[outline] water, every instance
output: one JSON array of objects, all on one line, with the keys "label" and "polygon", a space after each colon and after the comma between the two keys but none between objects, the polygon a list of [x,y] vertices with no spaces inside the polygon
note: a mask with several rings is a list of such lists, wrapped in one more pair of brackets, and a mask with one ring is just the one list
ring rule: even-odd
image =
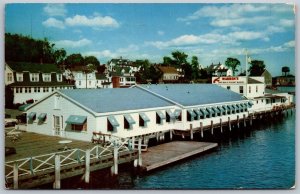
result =
[{"label": "water", "polygon": [[295,92],[296,89],[295,86],[277,86],[277,90],[283,92]]},{"label": "water", "polygon": [[295,183],[295,114],[280,120],[277,119],[267,124],[255,126],[256,130],[250,130],[245,133],[217,140],[219,143],[219,148],[215,151],[184,161],[176,165],[161,169],[145,176],[137,177],[133,180],[133,188],[136,189],[243,189],[287,189],[292,187]]}]

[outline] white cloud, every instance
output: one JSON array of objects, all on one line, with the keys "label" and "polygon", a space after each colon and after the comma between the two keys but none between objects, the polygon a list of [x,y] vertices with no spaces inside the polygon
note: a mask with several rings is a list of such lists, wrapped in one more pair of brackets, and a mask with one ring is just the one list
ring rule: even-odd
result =
[{"label": "white cloud", "polygon": [[43,9],[44,12],[49,16],[60,16],[64,17],[66,15],[67,11],[64,4],[47,4]]},{"label": "white cloud", "polygon": [[49,18],[43,22],[41,23],[45,26],[48,27],[52,27],[56,28],[63,29],[65,28],[64,23],[61,21],[51,17],[52,18]]},{"label": "white cloud", "polygon": [[54,41],[54,42],[56,46],[56,47],[65,48],[75,48],[84,47],[89,45],[92,44],[92,41],[84,38],[83,39],[76,41],[68,40],[64,40]]},{"label": "white cloud", "polygon": [[157,34],[161,36],[165,34],[165,32],[160,30],[156,32],[158,33]]},{"label": "white cloud", "polygon": [[99,59],[102,60],[100,59],[107,58],[113,58],[118,57],[118,55],[114,53],[113,53],[109,50],[104,50],[102,51],[90,51],[83,53],[83,56],[94,56]]},{"label": "white cloud", "polygon": [[284,27],[290,27],[294,26],[294,20],[284,19],[280,19],[279,24]]},{"label": "white cloud", "polygon": [[129,46],[125,48],[121,48],[117,49],[117,53],[129,53],[134,52],[139,50],[139,47],[138,46],[134,44],[130,44]]},{"label": "white cloud", "polygon": [[210,25],[220,27],[236,26],[248,24],[256,24],[260,22],[263,22],[269,19],[269,17],[254,17],[250,18],[245,17],[241,18],[217,18],[211,21]]},{"label": "white cloud", "polygon": [[119,27],[119,23],[113,18],[109,16],[103,16],[105,17],[100,16],[86,17],[88,16],[80,15],[76,15],[73,17],[69,17],[65,19],[65,24],[69,26],[79,26],[98,27],[102,28],[106,27],[117,28]]}]

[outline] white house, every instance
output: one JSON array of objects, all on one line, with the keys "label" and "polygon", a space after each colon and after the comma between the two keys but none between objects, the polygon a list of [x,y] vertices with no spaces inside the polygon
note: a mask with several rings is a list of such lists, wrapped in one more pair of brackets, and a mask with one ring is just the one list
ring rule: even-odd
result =
[{"label": "white house", "polygon": [[14,97],[13,102],[15,104],[20,103],[24,103],[27,101],[36,101],[46,96],[55,90],[60,89],[73,89],[74,85],[66,82],[63,77],[62,73],[55,64],[41,64],[16,62],[12,63],[5,63],[5,84],[10,87]]},{"label": "white house", "polygon": [[96,73],[95,75],[96,77],[96,88],[111,88],[113,87],[111,77],[109,77],[105,74]]},{"label": "white house", "polygon": [[157,69],[162,72],[162,76],[160,80],[160,82],[170,82],[174,81],[173,82],[178,80],[179,78],[179,73],[175,67],[167,66],[157,66]]},{"label": "white house", "polygon": [[213,76],[219,76],[217,77],[226,76],[232,76],[233,74],[232,70],[227,68],[227,67],[219,62],[219,64],[211,64],[211,65],[207,67],[207,72]]},{"label": "white house", "polygon": [[124,138],[134,138],[138,136],[144,137],[144,141],[150,138],[167,133],[171,134],[175,131],[189,131],[200,127],[201,123],[205,126],[211,125],[211,122],[218,123],[222,119],[227,120],[229,116],[233,120],[239,118],[247,117],[253,103],[240,95],[216,85],[210,84],[165,84],[163,85],[143,85],[130,88],[116,88],[103,90],[99,89],[65,90],[56,91],[27,108],[27,130],[33,132],[49,135],[54,135],[78,140],[91,141],[94,132],[98,133],[111,135]]}]

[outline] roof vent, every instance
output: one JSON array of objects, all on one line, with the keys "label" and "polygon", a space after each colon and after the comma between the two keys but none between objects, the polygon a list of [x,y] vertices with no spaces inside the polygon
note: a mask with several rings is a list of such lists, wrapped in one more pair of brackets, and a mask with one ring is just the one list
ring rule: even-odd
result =
[{"label": "roof vent", "polygon": [[188,95],[190,92],[191,91],[187,91]]}]

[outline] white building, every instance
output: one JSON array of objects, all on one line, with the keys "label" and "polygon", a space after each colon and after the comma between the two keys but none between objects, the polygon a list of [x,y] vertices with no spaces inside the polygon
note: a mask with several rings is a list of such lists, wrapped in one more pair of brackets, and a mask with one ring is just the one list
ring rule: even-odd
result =
[{"label": "white building", "polygon": [[148,85],[136,86],[132,88],[118,88],[102,90],[98,89],[66,90],[56,91],[43,99],[27,108],[28,121],[27,122],[27,130],[33,132],[49,135],[55,135],[67,138],[87,141],[91,141],[94,132],[126,138],[128,137],[133,138],[139,136],[149,138],[166,133],[172,134],[175,131],[189,131],[201,127],[199,125],[208,126],[212,123],[219,123],[220,119],[227,120],[229,116],[231,120],[246,117],[251,109],[251,101],[245,99],[240,95],[213,84],[165,84],[163,85]]},{"label": "white building", "polygon": [[158,70],[162,72],[162,76],[160,80],[160,82],[168,82],[177,81],[179,78],[179,73],[175,67],[167,66],[157,66]]},{"label": "white building", "polygon": [[125,68],[128,69],[128,72],[134,74],[134,73],[139,71],[140,69],[140,67],[136,64],[128,59],[124,59],[121,57],[119,58],[111,59],[107,64],[107,68],[109,72],[114,72],[118,69],[120,68],[123,69]]},{"label": "white building", "polygon": [[233,76],[233,73],[231,69],[229,69],[224,65],[220,63],[218,64],[211,64],[211,65],[207,67],[207,72],[213,76],[219,76],[217,77],[226,76]]},{"label": "white building", "polygon": [[36,101],[46,96],[55,90],[60,89],[73,89],[74,85],[66,82],[63,77],[62,73],[55,64],[42,64],[26,63],[17,62],[13,63],[5,63],[5,85],[11,88],[11,93],[12,91],[14,97],[13,102],[15,104],[21,103],[26,103],[26,101]]},{"label": "white building", "polygon": [[106,76],[108,75],[96,73],[95,75],[96,77],[96,88],[111,88],[113,87],[111,77]]}]

